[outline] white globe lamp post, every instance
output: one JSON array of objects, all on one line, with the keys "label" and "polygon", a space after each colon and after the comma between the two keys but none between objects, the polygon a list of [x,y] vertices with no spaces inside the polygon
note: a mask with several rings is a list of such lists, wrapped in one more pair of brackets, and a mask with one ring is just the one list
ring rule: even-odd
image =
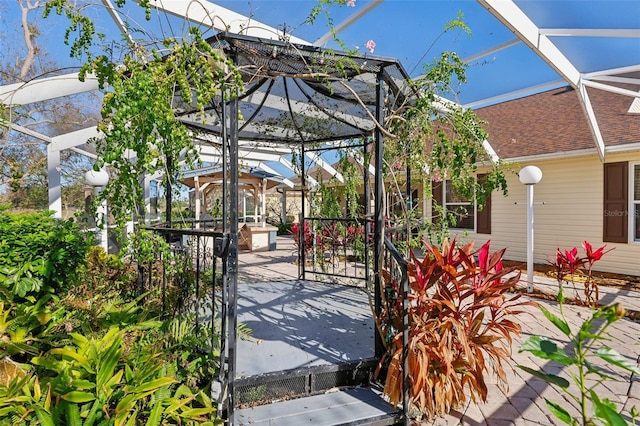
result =
[{"label": "white globe lamp post", "polygon": [[[103,200],[97,208],[96,217],[96,233],[99,244],[108,254],[108,241],[107,218],[107,205],[106,200]],[[109,179],[109,174],[104,168],[98,171],[90,170],[85,173],[85,179],[86,183],[94,188],[94,194],[96,198],[108,183]],[[101,223],[105,228],[100,228]]]},{"label": "white globe lamp post", "polygon": [[533,290],[533,271],[534,233],[533,191],[533,186],[542,180],[542,172],[537,166],[526,166],[519,171],[519,179],[521,183],[527,186],[527,292],[531,293]]}]

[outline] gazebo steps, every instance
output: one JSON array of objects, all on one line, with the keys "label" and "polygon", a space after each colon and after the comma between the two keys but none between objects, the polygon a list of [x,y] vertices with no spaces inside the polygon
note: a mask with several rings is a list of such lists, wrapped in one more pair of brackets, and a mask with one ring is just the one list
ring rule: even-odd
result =
[{"label": "gazebo steps", "polygon": [[371,425],[380,426],[397,424],[401,419],[401,411],[392,407],[382,396],[379,391],[369,388],[351,388],[347,389],[335,390],[322,394],[270,403],[270,404],[236,410],[234,415],[235,419],[234,426],[293,426],[306,425],[321,426],[344,425]]}]

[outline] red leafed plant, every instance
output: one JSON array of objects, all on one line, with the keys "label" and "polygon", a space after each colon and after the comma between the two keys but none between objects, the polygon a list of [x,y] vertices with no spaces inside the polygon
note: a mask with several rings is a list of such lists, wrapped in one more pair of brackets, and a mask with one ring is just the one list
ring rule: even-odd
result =
[{"label": "red leafed plant", "polygon": [[[585,298],[584,303],[588,306],[595,307],[599,299],[599,289],[596,281],[593,277],[593,267],[595,263],[601,259],[603,255],[614,249],[605,250],[606,244],[595,250],[588,241],[583,241],[582,246],[586,255],[582,257],[578,256],[578,248],[574,247],[570,250],[562,250],[557,247],[555,258],[549,257],[548,260],[549,264],[554,267],[555,274],[559,287],[562,287],[564,283],[571,283],[575,287],[576,280],[584,282],[584,294]],[[577,301],[581,301],[579,296],[576,291]]]},{"label": "red leafed plant", "polygon": [[[491,253],[489,241],[474,253],[472,243],[459,247],[454,242],[445,241],[440,249],[424,242],[425,256],[420,260],[412,250],[408,268],[410,291],[408,297],[409,331],[408,360],[410,397],[414,406],[430,417],[444,414],[466,402],[468,396],[474,401],[487,401],[486,375],[493,372],[502,384],[507,385],[507,379],[503,366],[511,354],[512,335],[520,334],[521,326],[512,317],[523,312],[522,306],[533,302],[519,300],[520,296],[506,294],[519,281],[520,273],[513,268],[502,268],[504,249]],[[376,324],[388,347],[387,355],[380,366],[388,364],[384,391],[394,405],[402,401],[402,294],[397,280],[387,271],[382,271],[383,310]]]},{"label": "red leafed plant", "polygon": [[310,227],[309,223],[305,221],[301,230],[299,223],[294,223],[291,228],[291,233],[293,237],[295,245],[299,247],[300,239],[301,235],[303,237],[304,245],[307,251],[313,248],[313,234]]}]

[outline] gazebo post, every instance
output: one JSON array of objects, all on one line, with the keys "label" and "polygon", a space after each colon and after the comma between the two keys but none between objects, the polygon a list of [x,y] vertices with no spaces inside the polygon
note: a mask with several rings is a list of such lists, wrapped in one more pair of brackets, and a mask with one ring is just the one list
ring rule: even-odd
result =
[{"label": "gazebo post", "polygon": [[262,182],[262,190],[261,194],[262,208],[262,227],[266,227],[266,199],[267,183],[267,179],[263,177]]},{"label": "gazebo post", "polygon": [[[374,200],[374,269],[374,314],[378,318],[381,312],[381,271],[383,263],[383,246],[384,242],[383,181],[382,171],[383,169],[383,136],[381,130],[378,126],[384,122],[383,112],[384,88],[383,72],[382,70],[377,74],[376,95],[376,102],[375,117],[378,124],[375,128],[374,133],[375,169]],[[375,356],[380,359],[384,354],[384,345],[381,337],[376,329],[375,334]]]},{"label": "gazebo post", "polygon": [[228,401],[227,408],[229,425],[234,425],[235,391],[234,383],[237,358],[236,346],[237,340],[237,324],[238,246],[238,167],[238,113],[238,104],[237,93],[234,94],[229,102],[229,109],[233,113],[229,114],[229,133],[228,137],[229,155],[229,200],[231,208],[229,210],[229,222],[230,231],[228,235],[229,241],[228,264],[229,295],[228,306],[228,338]]},{"label": "gazebo post", "polygon": [[200,201],[201,195],[199,177],[195,175],[194,180],[194,187],[195,185],[194,197],[195,213],[194,211],[195,219],[195,228],[199,230],[200,226],[199,220],[201,213],[201,199]]}]

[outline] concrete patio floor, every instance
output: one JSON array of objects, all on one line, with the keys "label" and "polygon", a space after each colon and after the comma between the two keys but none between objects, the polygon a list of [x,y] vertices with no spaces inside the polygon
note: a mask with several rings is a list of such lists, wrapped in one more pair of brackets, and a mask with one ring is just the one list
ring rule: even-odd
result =
[{"label": "concrete patio floor", "polygon": [[[281,367],[290,368],[369,354],[367,344],[371,339],[371,324],[367,322],[368,306],[359,306],[354,302],[357,298],[347,296],[352,290],[333,289],[306,303],[305,292],[322,292],[322,287],[314,288],[295,288],[298,269],[295,263],[295,247],[290,237],[278,237],[277,250],[257,253],[241,252],[239,256],[239,295],[250,289],[243,286],[254,286],[252,299],[239,300],[239,314],[250,315],[244,319],[260,334],[240,343],[238,350],[239,356],[245,356],[248,363],[240,364],[239,375],[248,375],[265,370],[274,371]],[[545,398],[562,406],[576,416],[578,412],[576,402],[556,388],[518,368],[511,369],[506,367],[509,389],[500,388],[494,379],[490,379],[487,403],[469,403],[442,418],[417,423],[427,425],[557,425],[564,424],[551,415],[545,404]],[[536,306],[525,307],[527,313],[519,316],[523,331],[513,342],[512,367],[517,364],[559,375],[571,380],[567,368],[557,363],[541,360],[526,352],[518,353],[518,349],[525,340],[533,335],[548,337],[562,346],[569,343],[567,338],[545,318]],[[600,398],[608,398],[627,411],[634,405],[640,409],[640,377],[622,374],[619,381],[609,379],[595,388]],[[610,327],[609,346],[621,353],[628,361],[640,364],[640,323],[622,318]],[[620,302],[625,308],[640,311],[640,293],[612,288],[600,288],[600,300],[606,303]],[[572,330],[576,330],[584,320],[590,317],[590,309],[565,304],[564,313]],[[286,359],[269,358],[266,342],[272,338],[278,341],[277,353],[288,353]],[[555,280],[536,276],[534,287],[554,293]],[[270,320],[272,327],[274,318],[286,311],[285,305],[292,309],[281,324],[282,329],[266,329],[268,323],[260,321]],[[287,281],[289,295],[272,293],[269,282]],[[301,329],[314,331],[311,347],[297,338]],[[335,313],[347,319],[348,326],[323,323]],[[532,299],[558,315],[559,307],[556,302]],[[327,338],[337,346],[322,341],[323,332],[331,334]],[[594,364],[604,366],[600,360],[593,360]],[[283,333],[276,339],[273,333]],[[570,389],[575,392],[576,388],[572,383]]]}]

